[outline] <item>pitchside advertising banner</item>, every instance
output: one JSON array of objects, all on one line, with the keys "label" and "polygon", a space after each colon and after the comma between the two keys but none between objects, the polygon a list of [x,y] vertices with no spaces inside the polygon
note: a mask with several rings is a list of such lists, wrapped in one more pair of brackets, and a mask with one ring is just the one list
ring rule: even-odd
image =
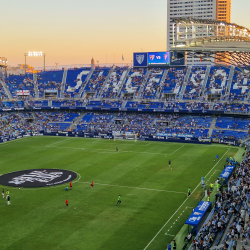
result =
[{"label": "pitchside advertising banner", "polygon": [[234,139],[226,138],[222,138],[224,139],[220,139],[219,142],[221,144],[227,144],[237,146],[238,145],[238,141]]},{"label": "pitchside advertising banner", "polygon": [[141,52],[139,53],[134,53],[133,58],[133,66],[136,67],[143,67],[172,66],[185,66],[186,64],[186,53],[184,52]]},{"label": "pitchside advertising banner", "polygon": [[[98,133],[76,132],[64,132],[60,131],[56,132],[48,132],[40,131],[42,132],[31,133],[33,132],[24,133],[14,136],[3,137],[0,139],[0,143],[6,142],[10,141],[27,137],[36,136],[44,136],[42,135],[51,136],[56,136],[77,137],[93,138],[108,139],[114,139],[112,132],[108,133]],[[138,140],[153,141],[174,142],[186,143],[205,144],[211,144],[211,139],[203,138],[198,138],[188,137],[191,135],[186,135],[187,137],[178,137],[174,134],[170,134],[173,136],[162,136],[152,135],[146,136],[148,135],[143,135],[139,136]]]}]

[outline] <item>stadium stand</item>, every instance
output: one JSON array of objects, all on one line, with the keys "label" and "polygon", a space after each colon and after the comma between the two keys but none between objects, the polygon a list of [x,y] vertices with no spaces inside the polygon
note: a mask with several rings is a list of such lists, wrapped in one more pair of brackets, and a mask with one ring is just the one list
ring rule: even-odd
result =
[{"label": "stadium stand", "polygon": [[5,78],[5,82],[13,98],[17,98],[17,90],[28,90],[30,94],[30,96],[35,97],[35,91],[34,86],[33,75],[27,74],[29,75],[24,76],[16,75],[11,75],[7,78]]},{"label": "stadium stand", "polygon": [[193,240],[189,250],[202,249],[221,250],[228,249],[236,249],[238,245],[242,245],[244,250],[244,245],[247,245],[250,239],[249,230],[249,216],[247,212],[249,209],[249,204],[248,206],[250,195],[248,178],[250,158],[250,154],[248,151],[240,164],[234,161],[231,164],[236,166],[236,170],[232,174],[225,188],[221,186],[219,191],[216,194],[215,206],[200,229],[197,235]]},{"label": "stadium stand", "polygon": [[61,84],[63,75],[63,71],[61,70],[57,70],[59,71],[50,71],[40,72],[37,77],[37,81],[39,94],[39,97],[44,97],[44,93],[47,91],[53,91],[57,92],[57,96],[59,97],[60,96]]},{"label": "stadium stand", "polygon": [[78,95],[79,91],[84,83],[91,69],[89,68],[82,68],[78,69],[70,69],[67,71],[66,86],[64,96],[67,97],[75,97]]},{"label": "stadium stand", "polygon": [[[70,109],[78,109],[81,114],[85,110],[98,111],[103,110],[120,112],[120,118],[125,120],[134,117],[135,121],[130,125],[122,123],[128,130],[134,133],[139,131],[145,135],[160,133],[188,134],[198,138],[211,138],[215,140],[226,138],[242,141],[249,137],[249,121],[247,117],[241,116],[235,117],[231,115],[246,115],[249,111],[249,104],[247,100],[249,84],[248,77],[232,68],[220,66],[195,66],[186,68],[150,69],[138,69],[112,66],[114,67],[79,68],[72,69],[40,72],[34,75],[28,74],[24,76],[9,76],[1,80],[6,86],[1,85],[0,92],[1,98],[0,107],[3,111],[23,109],[45,109],[47,113],[57,109],[65,110]],[[158,113],[150,114],[148,112],[163,112],[162,117],[168,118],[174,111],[181,114],[177,116],[172,115],[171,124],[164,126],[157,122]],[[49,126],[65,131],[71,127],[70,121],[56,126],[56,121],[51,120]],[[16,90],[28,90],[31,95],[27,97],[17,97]],[[149,123],[137,120],[130,112],[147,112],[145,115],[137,113],[139,119],[149,119]],[[118,129],[122,128],[112,120],[108,120],[111,130]],[[45,93],[52,91],[57,95],[46,97]],[[7,98],[6,89],[11,93],[13,99]],[[96,128],[103,129],[95,124],[97,120],[93,119]],[[117,119],[117,112],[112,116]],[[76,131],[80,128],[83,123],[80,123]],[[65,88],[61,87],[65,81]],[[38,91],[36,96],[36,87]]]}]

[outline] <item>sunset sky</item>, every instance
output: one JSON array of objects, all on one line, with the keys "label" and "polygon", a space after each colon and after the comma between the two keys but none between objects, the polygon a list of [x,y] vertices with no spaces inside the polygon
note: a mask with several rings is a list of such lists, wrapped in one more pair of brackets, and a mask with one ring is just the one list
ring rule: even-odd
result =
[{"label": "sunset sky", "polygon": [[[106,63],[106,57],[108,63],[122,63],[122,53],[127,64],[132,61],[132,53],[138,51],[162,51],[166,50],[166,36],[167,0],[117,0],[66,0],[22,0],[12,0],[1,3],[1,13],[0,17],[1,23],[0,56],[8,57],[8,65],[15,66],[20,63],[24,63],[24,53],[31,51],[42,51],[46,53],[46,66],[54,66],[56,62],[60,65],[81,64],[85,64],[90,63],[92,56],[101,63]],[[250,11],[250,1],[244,0],[232,0],[232,17],[230,21],[250,28],[249,9]],[[43,66],[43,58],[33,58],[29,57],[26,63],[36,66]]]}]

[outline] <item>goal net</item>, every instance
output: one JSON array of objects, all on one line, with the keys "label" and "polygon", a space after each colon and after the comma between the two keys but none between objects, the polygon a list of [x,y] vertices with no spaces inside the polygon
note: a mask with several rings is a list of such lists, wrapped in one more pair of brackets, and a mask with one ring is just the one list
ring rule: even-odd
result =
[{"label": "goal net", "polygon": [[137,141],[137,134],[114,134],[114,141],[119,140],[132,140]]}]

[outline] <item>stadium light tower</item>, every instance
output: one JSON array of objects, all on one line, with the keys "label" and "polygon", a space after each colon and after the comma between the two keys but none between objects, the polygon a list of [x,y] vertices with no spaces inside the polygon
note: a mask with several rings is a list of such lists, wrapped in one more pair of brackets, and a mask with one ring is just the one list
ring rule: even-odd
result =
[{"label": "stadium light tower", "polygon": [[45,58],[46,54],[42,52],[33,51],[33,52],[24,53],[25,59],[25,74],[26,72],[26,57],[29,56],[37,57],[42,56],[44,57],[44,72],[45,70]]},{"label": "stadium light tower", "polygon": [[6,68],[7,66],[7,62],[8,64],[7,58],[3,57],[0,57],[0,67]]}]

